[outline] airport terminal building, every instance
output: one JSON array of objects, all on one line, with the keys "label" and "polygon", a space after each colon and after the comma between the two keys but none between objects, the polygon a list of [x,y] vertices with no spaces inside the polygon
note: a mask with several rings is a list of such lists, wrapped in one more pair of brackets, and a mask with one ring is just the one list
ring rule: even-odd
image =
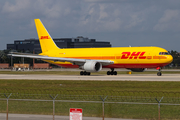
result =
[{"label": "airport terminal building", "polygon": [[[110,42],[95,41],[97,40],[95,39],[93,39],[85,38],[81,36],[80,36],[76,38],[55,38],[53,39],[57,46],[61,48],[87,48],[104,47],[111,47],[111,46]],[[8,49],[15,50],[19,50],[24,52],[28,50],[29,51],[35,51],[35,53],[40,53],[41,51],[41,49],[40,44],[38,39],[27,39],[23,40],[16,40],[15,39],[14,44],[7,44],[7,49],[10,50]]]}]

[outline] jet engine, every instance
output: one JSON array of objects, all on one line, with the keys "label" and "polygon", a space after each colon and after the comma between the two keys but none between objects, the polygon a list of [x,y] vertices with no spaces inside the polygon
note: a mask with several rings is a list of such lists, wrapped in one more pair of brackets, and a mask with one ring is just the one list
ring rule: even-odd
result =
[{"label": "jet engine", "polygon": [[131,71],[136,72],[142,72],[146,69],[144,68],[129,68]]},{"label": "jet engine", "polygon": [[96,61],[88,61],[81,67],[79,67],[87,72],[97,72],[101,70],[102,68],[102,64]]}]

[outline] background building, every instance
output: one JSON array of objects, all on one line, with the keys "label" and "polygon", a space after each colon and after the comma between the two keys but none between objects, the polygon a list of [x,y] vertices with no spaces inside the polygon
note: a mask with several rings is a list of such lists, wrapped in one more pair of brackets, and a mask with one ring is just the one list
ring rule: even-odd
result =
[{"label": "background building", "polygon": [[[80,36],[76,38],[57,38],[53,39],[57,46],[61,48],[86,48],[103,47],[111,47],[111,46],[110,42],[100,42],[98,41],[97,43],[96,39],[93,39],[85,38],[81,36]],[[41,49],[40,44],[38,39],[27,39],[23,40],[16,40],[15,39],[14,44],[7,44],[7,49],[10,50],[10,49],[19,51],[23,51],[23,52],[28,50],[29,51],[35,51],[36,53],[40,53],[41,51]]]}]

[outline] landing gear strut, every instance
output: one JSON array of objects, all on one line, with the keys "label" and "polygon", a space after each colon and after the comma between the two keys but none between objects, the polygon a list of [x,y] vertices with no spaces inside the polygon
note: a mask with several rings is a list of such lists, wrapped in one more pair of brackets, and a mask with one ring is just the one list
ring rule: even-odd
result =
[{"label": "landing gear strut", "polygon": [[157,76],[161,76],[162,75],[161,70],[161,68],[159,67],[155,69],[159,70],[157,74]]},{"label": "landing gear strut", "polygon": [[114,68],[111,68],[111,71],[107,71],[107,75],[117,75],[117,71],[114,71]]},{"label": "landing gear strut", "polygon": [[82,71],[81,70],[80,75],[90,75],[91,73],[90,72]]}]

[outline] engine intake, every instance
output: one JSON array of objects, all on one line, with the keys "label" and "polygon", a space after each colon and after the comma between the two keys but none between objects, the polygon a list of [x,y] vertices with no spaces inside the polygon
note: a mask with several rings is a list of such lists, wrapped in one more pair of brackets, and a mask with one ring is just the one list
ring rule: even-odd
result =
[{"label": "engine intake", "polygon": [[87,61],[81,68],[86,71],[89,72],[97,72],[101,70],[102,68],[102,64],[98,62],[94,61]]}]

